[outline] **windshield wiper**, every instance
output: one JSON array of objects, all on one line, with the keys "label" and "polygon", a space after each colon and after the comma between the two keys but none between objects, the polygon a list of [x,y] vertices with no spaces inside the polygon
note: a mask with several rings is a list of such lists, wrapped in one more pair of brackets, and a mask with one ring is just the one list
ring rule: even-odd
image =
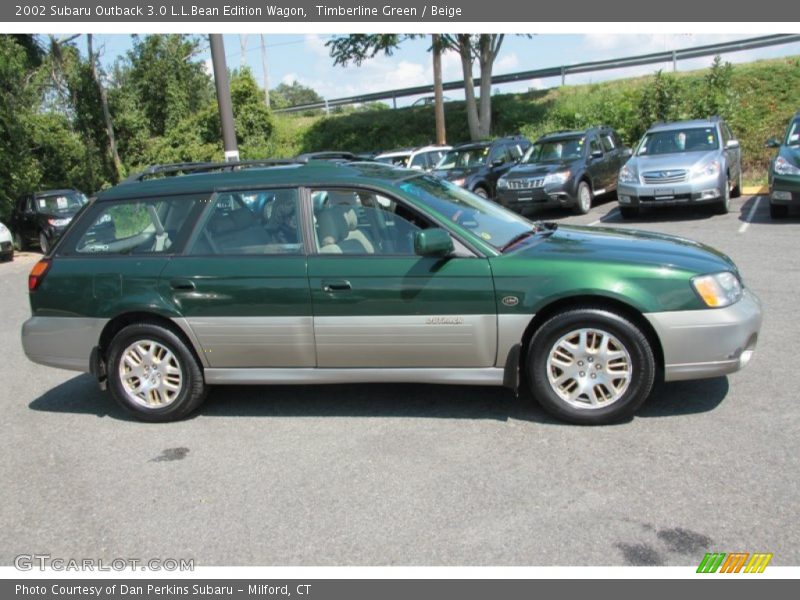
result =
[{"label": "windshield wiper", "polygon": [[504,253],[512,247],[524,240],[540,232],[544,231],[551,233],[557,229],[558,224],[554,222],[545,222],[537,221],[531,229],[522,232],[512,238],[505,245],[500,248],[500,252]]}]

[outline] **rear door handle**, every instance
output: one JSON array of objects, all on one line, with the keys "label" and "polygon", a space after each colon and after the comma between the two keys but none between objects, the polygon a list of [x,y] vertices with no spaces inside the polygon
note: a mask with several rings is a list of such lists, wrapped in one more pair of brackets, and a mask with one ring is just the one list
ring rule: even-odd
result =
[{"label": "rear door handle", "polygon": [[346,280],[337,280],[335,281],[326,281],[322,283],[322,290],[329,293],[339,291],[347,291],[352,289],[350,282]]},{"label": "rear door handle", "polygon": [[174,279],[170,281],[170,286],[175,290],[194,290],[196,287],[193,281],[186,279]]}]

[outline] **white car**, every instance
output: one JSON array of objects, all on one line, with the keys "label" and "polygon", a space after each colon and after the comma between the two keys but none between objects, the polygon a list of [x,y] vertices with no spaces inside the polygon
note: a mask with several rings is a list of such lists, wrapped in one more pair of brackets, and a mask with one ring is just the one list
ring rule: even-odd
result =
[{"label": "white car", "polygon": [[449,146],[430,145],[425,147],[398,149],[379,154],[372,160],[400,167],[429,171],[433,169],[439,161],[453,147]]},{"label": "white car", "polygon": [[0,260],[5,261],[13,260],[14,252],[14,247],[10,230],[2,223],[0,221]]}]

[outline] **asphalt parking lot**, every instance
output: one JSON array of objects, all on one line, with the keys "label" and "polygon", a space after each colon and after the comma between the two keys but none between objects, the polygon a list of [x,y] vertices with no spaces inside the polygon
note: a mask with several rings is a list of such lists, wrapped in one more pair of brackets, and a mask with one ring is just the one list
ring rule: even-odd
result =
[{"label": "asphalt parking lot", "polygon": [[736,198],[731,214],[716,217],[706,210],[663,209],[623,223],[614,202],[601,203],[580,218],[549,210],[540,217],[568,223],[654,230],[696,239],[723,250],[736,260],[748,286],[761,297],[766,312],[758,349],[748,369],[725,378],[661,385],[634,420],[611,427],[577,427],[556,422],[534,405],[502,389],[411,385],[368,385],[216,388],[196,418],[174,424],[144,424],[127,418],[89,376],[33,365],[22,355],[19,328],[29,314],[25,279],[37,253],[20,254],[13,263],[0,264],[0,350],[1,451],[0,472],[0,564],[11,565],[16,554],[45,553],[62,558],[193,558],[198,565],[698,565],[705,552],[773,552],[773,565],[800,565],[797,440],[800,432],[800,402],[793,349],[799,333],[796,305],[800,284],[800,217],[770,222],[766,197]]}]

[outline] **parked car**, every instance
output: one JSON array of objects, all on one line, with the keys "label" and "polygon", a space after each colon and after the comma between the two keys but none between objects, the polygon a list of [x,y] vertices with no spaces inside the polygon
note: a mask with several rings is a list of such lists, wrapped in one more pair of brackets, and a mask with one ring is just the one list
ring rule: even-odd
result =
[{"label": "parked car", "polygon": [[442,158],[433,171],[436,176],[446,179],[484,198],[495,198],[497,180],[510,170],[522,157],[531,145],[530,141],[522,136],[510,136],[489,141],[461,144],[456,146]]},{"label": "parked car", "polygon": [[769,174],[770,198],[770,216],[774,219],[787,217],[790,206],[800,206],[800,111],[798,111],[790,122],[788,126],[782,143],[775,139],[771,139],[767,143],[768,147],[778,148],[778,153],[770,164]]},{"label": "parked car", "polygon": [[446,153],[453,148],[450,146],[429,145],[424,147],[397,149],[378,154],[373,160],[379,162],[396,166],[409,168],[426,171],[432,170]]},{"label": "parked car", "polygon": [[708,119],[656,124],[647,131],[632,156],[619,172],[618,185],[619,211],[624,218],[635,217],[641,208],[653,206],[711,204],[719,214],[728,213],[730,206],[730,198],[740,196],[742,187],[741,153],[739,144],[725,121],[718,117]]},{"label": "parked car", "polygon": [[4,224],[0,222],[0,261],[9,261],[13,260],[14,254],[14,249],[11,232]]},{"label": "parked car", "polygon": [[525,212],[537,208],[550,206],[569,207],[579,214],[586,214],[590,209],[594,197],[614,191],[617,185],[617,175],[620,168],[631,154],[630,149],[625,148],[614,130],[608,127],[595,127],[583,130],[558,131],[540,137],[527,151],[520,162],[498,180],[496,202],[516,212]]},{"label": "parked car", "polygon": [[[447,181],[422,173],[365,162],[311,161],[271,166],[199,165],[192,175],[169,177],[170,167],[160,167],[101,193],[77,218],[49,255],[33,266],[28,282],[32,317],[22,325],[23,350],[34,363],[93,373],[123,407],[145,421],[169,421],[187,416],[200,405],[210,384],[311,384],[353,382],[402,382],[504,386],[515,389],[525,380],[543,407],[563,420],[579,423],[604,423],[630,417],[649,395],[657,373],[668,381],[720,376],[743,368],[754,353],[761,321],[761,306],[728,256],[698,243],[655,233],[536,224]],[[251,212],[244,198],[261,194],[276,197],[268,214]]]},{"label": "parked car", "polygon": [[32,243],[38,245],[43,253],[47,254],[51,247],[65,230],[74,216],[87,202],[87,198],[82,192],[72,189],[59,189],[42,191],[26,195],[18,200],[13,210],[10,223],[14,239],[14,244],[18,250],[26,250]]},{"label": "parked car", "polygon": [[[412,106],[431,106],[435,104],[435,96],[425,96],[418,99],[412,103]],[[450,97],[443,96],[443,102],[447,102],[451,101]]]}]

